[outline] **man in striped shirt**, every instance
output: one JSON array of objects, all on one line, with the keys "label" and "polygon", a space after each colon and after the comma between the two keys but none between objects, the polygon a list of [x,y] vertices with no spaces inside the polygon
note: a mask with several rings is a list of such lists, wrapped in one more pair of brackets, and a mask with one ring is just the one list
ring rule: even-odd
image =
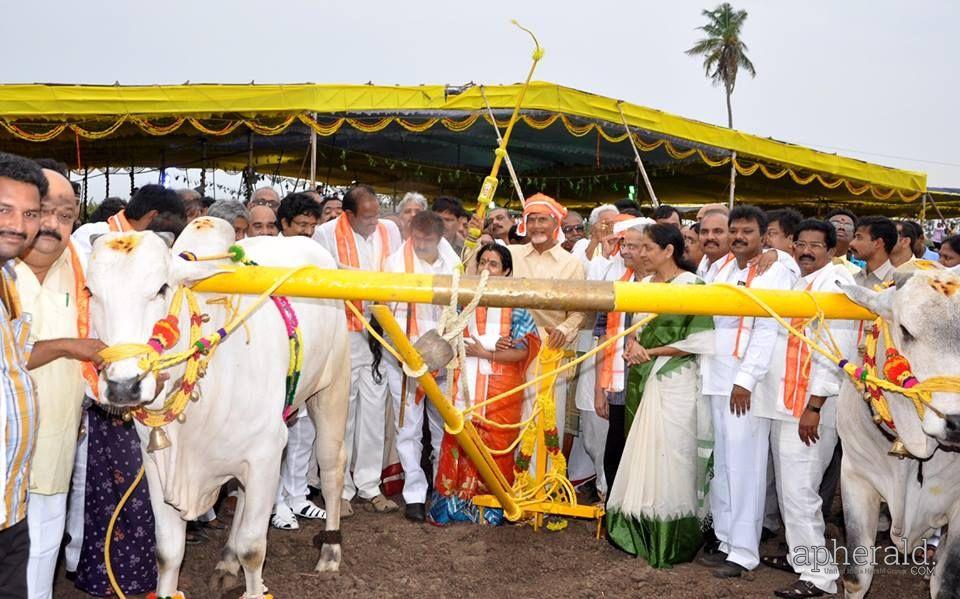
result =
[{"label": "man in striped shirt", "polygon": [[27,495],[31,464],[37,437],[37,402],[34,384],[28,371],[60,358],[101,361],[96,355],[97,346],[74,339],[52,339],[34,344],[29,340],[31,316],[22,312],[17,294],[12,261],[35,239],[40,224],[41,198],[47,194],[48,183],[40,167],[32,161],[17,156],[0,153],[0,290],[0,415],[0,541],[0,599],[27,597],[26,573],[29,554],[29,533],[26,518]]}]

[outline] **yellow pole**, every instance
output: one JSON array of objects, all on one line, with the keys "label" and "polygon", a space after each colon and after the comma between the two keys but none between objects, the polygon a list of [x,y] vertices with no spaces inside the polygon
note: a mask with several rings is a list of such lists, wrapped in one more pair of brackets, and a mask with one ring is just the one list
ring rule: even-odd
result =
[{"label": "yellow pole", "polygon": [[[471,421],[463,419],[462,415],[443,394],[431,373],[427,372],[418,378],[427,398],[434,404],[448,428],[453,431],[459,431],[455,435],[462,449],[467,453],[487,487],[499,501],[508,520],[517,521],[522,515],[522,511],[514,500],[502,474],[484,445],[479,440],[479,436]],[[388,307],[384,305],[374,305],[372,309],[373,314],[405,362],[413,372],[423,367],[423,360],[408,338]]]},{"label": "yellow pole", "polygon": [[[542,280],[535,279],[489,278],[480,306],[519,307],[573,311],[613,311],[676,314],[767,317],[767,313],[749,299],[734,289],[720,285],[678,285],[647,283]],[[282,296],[385,302],[406,302],[447,305],[452,295],[452,277],[448,276],[306,268],[291,276],[274,293]],[[816,315],[818,305],[828,319],[874,320],[876,316],[839,293],[813,293],[752,289],[753,293],[784,318],[808,318]],[[201,292],[261,294],[290,270],[285,268],[250,266],[215,275],[194,285],[194,290]],[[479,278],[463,277],[460,281],[459,302],[465,304],[476,294]]]}]

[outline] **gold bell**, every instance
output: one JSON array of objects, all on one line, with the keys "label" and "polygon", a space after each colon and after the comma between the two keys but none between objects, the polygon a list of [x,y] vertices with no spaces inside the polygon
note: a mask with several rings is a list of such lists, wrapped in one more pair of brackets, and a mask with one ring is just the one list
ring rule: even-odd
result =
[{"label": "gold bell", "polygon": [[191,392],[190,399],[193,402],[198,402],[200,398],[200,394],[199,389],[195,389]]},{"label": "gold bell", "polygon": [[154,427],[151,431],[147,448],[147,452],[151,453],[155,451],[165,449],[171,446],[171,442],[165,432],[159,427]]},{"label": "gold bell", "polygon": [[186,422],[186,416],[185,412],[181,412],[181,413],[177,415],[177,421],[182,424]]},{"label": "gold bell", "polygon": [[906,448],[904,444],[899,437],[893,442],[893,443],[888,453],[889,456],[893,456],[898,458],[902,460],[908,457],[912,457],[910,453]]},{"label": "gold bell", "polygon": [[133,415],[132,411],[127,411],[123,413],[122,418],[123,422],[128,422],[132,420],[133,416]]},{"label": "gold bell", "polygon": [[881,424],[883,421],[882,417],[878,414],[873,415],[873,420],[875,424]]}]

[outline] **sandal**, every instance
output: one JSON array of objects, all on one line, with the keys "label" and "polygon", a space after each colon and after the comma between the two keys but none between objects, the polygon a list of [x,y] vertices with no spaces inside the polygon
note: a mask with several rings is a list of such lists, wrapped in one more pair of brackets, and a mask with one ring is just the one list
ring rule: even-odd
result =
[{"label": "sandal", "polygon": [[291,506],[296,516],[311,519],[326,519],[326,511],[309,501],[304,501],[303,503],[295,506]]},{"label": "sandal", "polygon": [[773,591],[777,597],[788,598],[798,598],[819,597],[828,594],[817,587],[812,583],[808,581],[799,580],[792,585]]},{"label": "sandal", "polygon": [[393,501],[381,494],[367,500],[375,512],[382,513],[393,512],[398,510],[399,506]]},{"label": "sandal", "polygon": [[761,563],[769,567],[786,572],[794,573],[794,569],[789,562],[786,555],[773,555],[769,556],[762,556],[760,559]]},{"label": "sandal", "polygon": [[289,506],[281,503],[277,505],[274,513],[271,517],[271,525],[275,528],[282,530],[295,530],[299,529],[299,524],[295,515]]}]

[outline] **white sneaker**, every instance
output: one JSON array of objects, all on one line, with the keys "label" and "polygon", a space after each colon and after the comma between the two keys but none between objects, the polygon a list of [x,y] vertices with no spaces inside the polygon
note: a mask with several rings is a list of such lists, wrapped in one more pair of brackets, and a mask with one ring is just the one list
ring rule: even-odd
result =
[{"label": "white sneaker", "polygon": [[275,511],[271,518],[271,525],[275,528],[283,530],[295,530],[299,529],[299,524],[293,510],[285,503],[280,503],[275,505]]}]

